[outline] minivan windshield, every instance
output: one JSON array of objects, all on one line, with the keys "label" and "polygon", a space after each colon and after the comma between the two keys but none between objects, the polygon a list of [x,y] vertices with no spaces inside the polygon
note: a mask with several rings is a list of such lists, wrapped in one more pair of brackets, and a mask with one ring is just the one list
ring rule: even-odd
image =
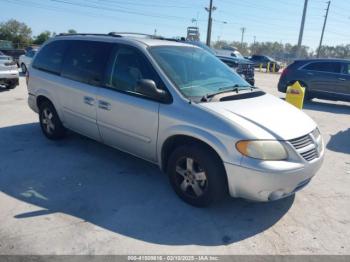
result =
[{"label": "minivan windshield", "polygon": [[237,90],[250,88],[250,86],[247,82],[234,72],[226,65],[213,55],[206,51],[198,47],[182,46],[159,46],[155,47],[151,47],[150,50],[151,54],[166,74],[184,96],[188,97],[188,98],[201,97],[234,89]]}]

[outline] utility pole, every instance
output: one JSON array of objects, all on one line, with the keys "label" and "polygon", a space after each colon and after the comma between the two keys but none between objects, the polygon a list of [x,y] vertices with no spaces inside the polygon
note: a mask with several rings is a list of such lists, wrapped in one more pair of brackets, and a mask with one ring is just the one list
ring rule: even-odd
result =
[{"label": "utility pole", "polygon": [[322,45],[324,33],[327,21],[329,9],[331,1],[328,1],[327,4],[327,6],[325,18],[322,31],[320,40],[319,47],[317,53],[317,58],[319,58],[320,52]]},{"label": "utility pole", "polygon": [[305,0],[304,5],[303,13],[301,23],[299,35],[298,44],[297,53],[297,57],[299,57],[301,52],[301,48],[303,35],[305,22],[306,14],[307,10],[308,0]]},{"label": "utility pole", "polygon": [[242,33],[241,38],[241,49],[243,46],[244,34],[246,29],[247,28],[244,27],[240,28],[240,29]]},{"label": "utility pole", "polygon": [[210,0],[209,7],[210,8],[206,7],[205,10],[209,12],[208,16],[208,20],[207,37],[206,42],[207,46],[211,47],[210,46],[211,38],[212,22],[212,11],[215,11],[217,7],[213,6],[213,0]]},{"label": "utility pole", "polygon": [[256,45],[255,47],[256,43],[256,36],[254,36],[253,49],[253,54],[255,53]]}]

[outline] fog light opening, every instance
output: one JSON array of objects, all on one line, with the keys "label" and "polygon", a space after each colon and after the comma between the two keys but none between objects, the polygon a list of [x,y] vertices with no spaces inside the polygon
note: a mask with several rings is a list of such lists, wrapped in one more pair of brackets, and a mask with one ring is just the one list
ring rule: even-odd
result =
[{"label": "fog light opening", "polygon": [[277,191],[271,192],[268,197],[268,200],[271,201],[277,200],[282,198],[286,195],[288,195],[283,191],[279,190]]}]

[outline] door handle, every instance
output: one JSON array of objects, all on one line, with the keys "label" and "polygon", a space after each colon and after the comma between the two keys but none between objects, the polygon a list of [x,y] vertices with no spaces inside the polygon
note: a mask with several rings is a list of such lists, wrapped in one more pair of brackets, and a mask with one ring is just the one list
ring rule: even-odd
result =
[{"label": "door handle", "polygon": [[344,78],[338,78],[338,80],[342,81],[346,81],[346,79]]},{"label": "door handle", "polygon": [[93,106],[95,103],[95,99],[92,97],[85,96],[84,99],[84,103],[88,105]]},{"label": "door handle", "polygon": [[315,74],[308,72],[307,75],[313,76]]},{"label": "door handle", "polygon": [[102,109],[110,111],[111,109],[111,104],[105,101],[99,100],[98,105],[99,108]]}]

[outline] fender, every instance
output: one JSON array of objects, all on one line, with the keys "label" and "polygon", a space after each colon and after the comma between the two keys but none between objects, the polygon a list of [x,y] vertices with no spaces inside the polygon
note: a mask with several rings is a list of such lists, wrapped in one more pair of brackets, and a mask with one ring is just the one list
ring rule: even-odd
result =
[{"label": "fender", "polygon": [[[157,145],[157,155],[159,167],[162,167],[162,151],[164,143],[170,138],[179,135],[187,136],[191,138],[194,138],[203,142],[210,146],[219,156],[223,162],[227,162],[227,157],[233,155],[229,153],[227,148],[218,138],[206,131],[194,126],[179,125],[163,130],[159,134]],[[232,158],[231,160],[230,162],[232,162]]]},{"label": "fender", "polygon": [[39,88],[38,90],[37,88],[33,94],[36,98],[36,103],[39,96],[43,96],[50,100],[50,101],[54,106],[58,115],[62,122],[64,122],[62,110],[61,112],[60,106],[58,106],[58,102],[54,99],[54,95],[53,97],[50,92],[43,88]]}]

